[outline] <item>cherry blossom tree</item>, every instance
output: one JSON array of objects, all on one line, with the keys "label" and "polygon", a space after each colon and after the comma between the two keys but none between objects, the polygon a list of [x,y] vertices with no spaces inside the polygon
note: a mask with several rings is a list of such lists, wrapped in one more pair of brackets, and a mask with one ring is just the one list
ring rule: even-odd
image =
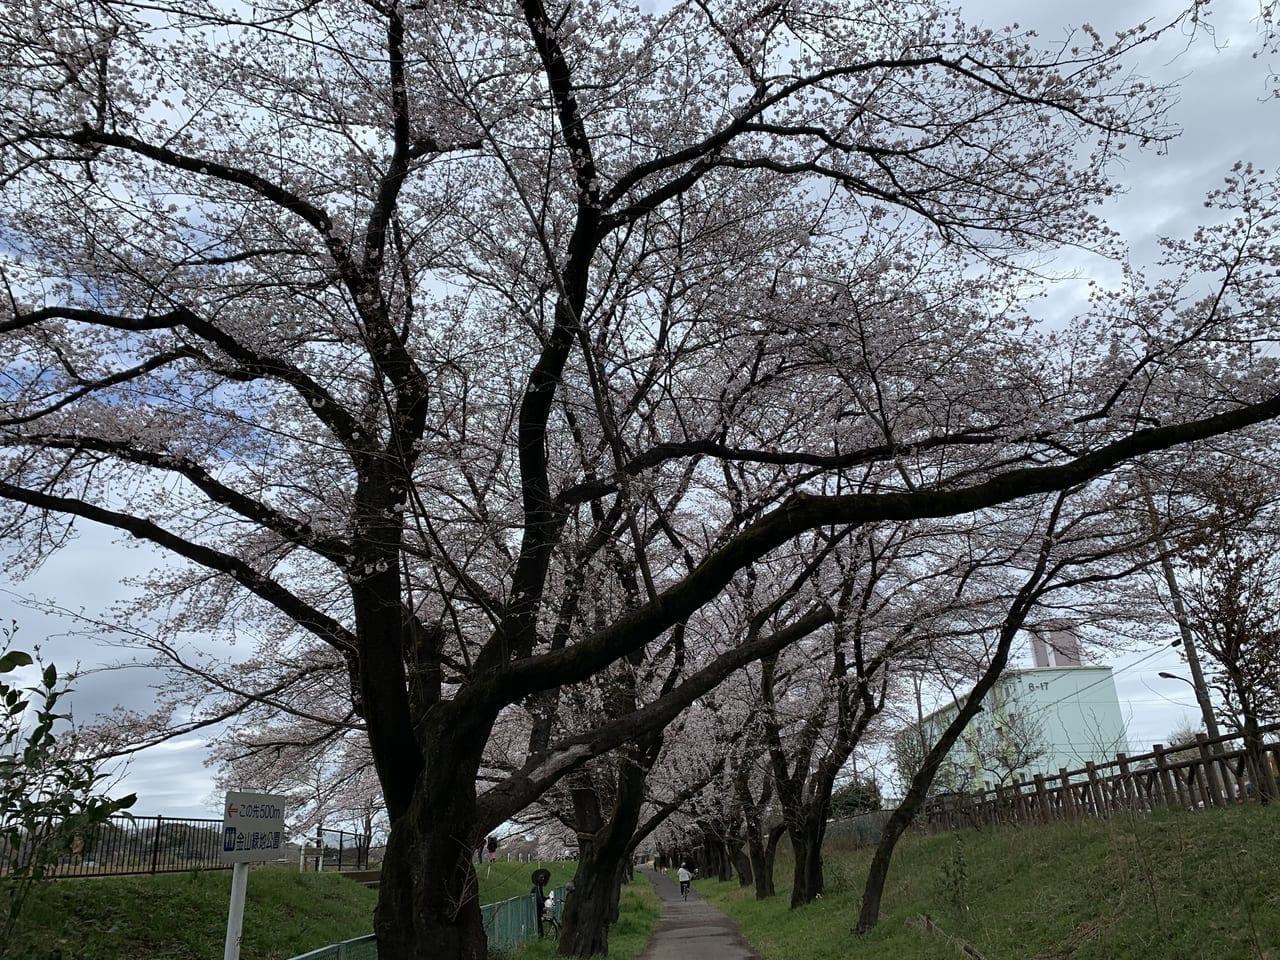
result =
[{"label": "cherry blossom tree", "polygon": [[971,653],[971,683],[956,699],[957,711],[924,752],[911,776],[905,796],[888,819],[869,868],[855,930],[861,934],[877,924],[885,880],[896,844],[922,805],[953,747],[959,742],[1006,668],[1013,641],[1025,629],[1058,628],[1069,614],[1082,629],[1088,624],[1105,624],[1122,619],[1132,581],[1154,562],[1151,548],[1153,538],[1141,494],[1131,477],[1122,477],[1020,502],[1015,509],[1005,509],[999,522],[1004,540],[1020,541],[1022,547],[1000,562],[1001,575],[995,582],[1004,586],[988,596],[983,604],[962,610],[963,632],[974,631],[983,642]]},{"label": "cherry blossom tree", "polygon": [[762,661],[759,678],[763,730],[772,768],[773,781],[794,855],[793,908],[811,901],[823,893],[822,848],[836,780],[885,703],[892,663],[910,648],[928,612],[915,602],[920,593],[937,591],[930,567],[911,573],[902,554],[914,538],[911,524],[861,527],[851,539],[832,550],[831,572],[840,588],[835,617],[827,633]]},{"label": "cherry blossom tree", "polygon": [[1275,478],[1269,463],[1257,465],[1221,457],[1207,460],[1194,471],[1188,494],[1199,501],[1198,524],[1181,539],[1177,572],[1187,622],[1209,664],[1207,680],[1226,705],[1227,725],[1242,734],[1251,779],[1261,800],[1274,801],[1274,777],[1267,773],[1261,725],[1280,716],[1280,599],[1275,595],[1278,575]]},{"label": "cherry blossom tree", "polygon": [[[381,957],[477,960],[487,953],[470,857],[480,839],[589,759],[662,727],[731,672],[825,626],[835,612],[819,602],[782,627],[728,648],[636,713],[542,739],[517,768],[490,772],[484,757],[499,723],[548,691],[583,681],[681,630],[700,631],[707,607],[752,564],[777,564],[808,531],[960,514],[1090,481],[1128,460],[1266,420],[1280,413],[1271,358],[1251,346],[1275,334],[1267,227],[1275,208],[1255,174],[1241,174],[1218,200],[1239,218],[1182,251],[1200,286],[1131,287],[1067,329],[1048,333],[1023,311],[1029,253],[1110,242],[1096,214],[1120,147],[1167,139],[1163,93],[1130,74],[1128,55],[1161,31],[1150,24],[1105,41],[1087,28],[1046,51],[1018,31],[967,27],[956,13],[928,4],[683,2],[659,11],[526,0],[508,10],[460,2],[264,3],[18,0],[0,25],[1,343],[9,359],[0,396],[0,528],[30,566],[73,539],[78,524],[99,523],[168,551],[174,563],[148,575],[141,605],[171,648],[196,631],[260,643],[279,670],[237,695],[282,699],[314,660],[343,681],[368,742],[391,826],[375,924]],[[629,559],[604,582],[585,574],[609,549]],[[816,481],[848,476],[838,493]]]},{"label": "cherry blossom tree", "polygon": [[567,794],[566,813],[577,837],[578,865],[562,918],[563,929],[558,952],[584,958],[608,953],[609,928],[618,922],[622,884],[631,878],[632,859],[638,847],[675,812],[680,810],[724,768],[723,749],[733,741],[734,731],[716,730],[706,720],[705,711],[695,706],[670,727],[641,737],[565,778],[549,795],[553,804],[555,794]]},{"label": "cherry blossom tree", "polygon": [[773,820],[774,783],[769,764],[763,731],[754,726],[748,733],[747,748],[735,756],[733,768],[733,789],[743,821],[743,837],[750,866],[756,899],[766,899],[776,895],[774,868],[778,843],[786,833],[786,824],[780,818]]},{"label": "cherry blossom tree", "polygon": [[364,733],[338,727],[308,726],[299,721],[258,725],[243,718],[214,747],[206,763],[216,768],[215,782],[223,789],[234,790],[246,784],[288,797],[288,824],[295,833],[312,834],[317,827],[348,829],[362,837],[366,851],[375,829],[381,830],[383,817],[382,796]]}]

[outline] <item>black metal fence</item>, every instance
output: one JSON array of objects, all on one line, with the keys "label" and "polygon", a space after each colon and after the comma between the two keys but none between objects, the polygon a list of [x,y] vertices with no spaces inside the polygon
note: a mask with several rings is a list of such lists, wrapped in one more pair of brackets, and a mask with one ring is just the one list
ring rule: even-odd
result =
[{"label": "black metal fence", "polygon": [[[111,818],[109,822],[75,837],[69,852],[62,854],[49,873],[59,877],[126,875],[230,869],[231,865],[219,862],[223,838],[221,820],[209,819],[119,815]],[[347,831],[319,828],[306,851],[309,869],[339,870],[368,869],[370,842],[366,836]],[[8,849],[0,841],[0,877],[8,873],[20,852]],[[293,863],[296,870],[301,847],[291,844]]]},{"label": "black metal fence", "polygon": [[[74,837],[70,851],[63,854],[50,872],[57,876],[95,876],[156,873],[229,868],[219,862],[222,839],[221,820],[177,818],[158,816],[114,816],[108,822]],[[18,853],[0,847],[0,874],[6,873]]]},{"label": "black metal fence", "polygon": [[[324,870],[359,870],[368,869],[370,844],[368,835],[337,829],[319,827],[316,833],[315,843],[320,852],[318,856],[318,866]],[[313,853],[312,860],[317,861],[317,855]]]}]

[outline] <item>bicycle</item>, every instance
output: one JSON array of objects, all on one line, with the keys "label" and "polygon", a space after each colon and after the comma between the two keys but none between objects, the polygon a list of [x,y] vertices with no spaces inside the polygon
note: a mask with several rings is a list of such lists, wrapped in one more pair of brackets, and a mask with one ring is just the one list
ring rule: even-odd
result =
[{"label": "bicycle", "polygon": [[680,881],[680,893],[683,900],[687,902],[691,886],[691,881]]},{"label": "bicycle", "polygon": [[558,943],[561,936],[561,925],[559,920],[555,917],[553,913],[549,912],[542,918],[544,938],[551,935]]}]

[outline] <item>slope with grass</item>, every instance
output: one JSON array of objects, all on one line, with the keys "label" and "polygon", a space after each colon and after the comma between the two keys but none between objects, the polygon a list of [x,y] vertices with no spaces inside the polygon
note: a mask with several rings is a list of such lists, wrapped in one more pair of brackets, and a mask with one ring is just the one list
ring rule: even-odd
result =
[{"label": "slope with grass", "polygon": [[[26,906],[4,958],[36,960],[219,960],[223,955],[230,891],[230,871],[185,874],[61,880],[37,888]],[[308,874],[268,869],[250,871],[245,910],[241,956],[246,960],[282,960],[322,946],[369,933],[377,893],[334,874]]]},{"label": "slope with grass", "polygon": [[1273,806],[1185,813],[1125,814],[1110,820],[908,837],[896,853],[879,927],[858,939],[851,932],[871,850],[825,849],[827,896],[794,912],[788,909],[790,863],[778,858],[779,895],[771,901],[755,902],[750,889],[704,881],[698,888],[738,921],[744,934],[766,960],[901,960],[954,960],[966,944],[987,960],[1280,960],[1280,885],[1277,881],[1277,856],[1280,852],[1280,808]]},{"label": "slope with grass", "polygon": [[[636,960],[643,951],[658,923],[661,910],[661,905],[650,882],[638,874],[633,881],[622,888],[619,923],[610,929],[608,960]],[[549,939],[542,941],[532,941],[516,954],[516,960],[554,960],[557,956],[554,943]]]},{"label": "slope with grass", "polygon": [[[137,877],[114,877],[61,880],[37,888],[28,902],[11,943],[0,944],[2,960],[221,960],[223,953],[230,889],[230,872],[194,873]],[[278,869],[250,871],[241,956],[245,960],[284,960],[332,943],[370,934],[377,892],[334,874],[304,874]],[[636,960],[657,922],[659,906],[650,884],[641,878],[624,888],[621,922],[610,934],[610,960]],[[482,903],[496,902],[530,893],[532,872],[539,864],[499,862],[476,867]],[[571,881],[575,863],[545,863],[552,875],[551,889]],[[520,960],[541,960],[555,956],[550,941],[531,945],[519,953]]]},{"label": "slope with grass", "polygon": [[511,862],[500,861],[490,864],[480,864],[475,867],[479,888],[481,904],[490,904],[529,894],[532,888],[532,873],[538,869],[547,869],[551,875],[551,880],[547,887],[548,892],[571,881],[577,866],[576,862]]}]

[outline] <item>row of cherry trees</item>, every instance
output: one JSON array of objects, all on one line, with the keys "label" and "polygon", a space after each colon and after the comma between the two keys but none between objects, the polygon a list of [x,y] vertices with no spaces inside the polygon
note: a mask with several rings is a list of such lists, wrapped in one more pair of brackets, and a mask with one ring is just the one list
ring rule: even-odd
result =
[{"label": "row of cherry trees", "polygon": [[[930,663],[988,682],[1016,632],[1054,590],[1073,597],[1114,565],[1129,524],[1110,520],[1132,464],[1146,458],[1173,476],[1181,451],[1275,419],[1274,182],[1244,167],[1210,201],[1213,223],[1170,248],[1160,278],[1096,296],[1076,319],[1048,325],[1030,311],[1034,258],[1064,244],[1106,253],[1113,245],[1096,208],[1114,189],[1118,150],[1167,140],[1165,93],[1133,75],[1129,58],[1183,15],[1104,39],[1088,29],[1049,49],[1015,28],[989,31],[928,3],[688,1],[650,11],[599,4],[268,0],[259,4],[47,0],[15,4],[0,28],[0,346],[8,359],[0,395],[0,529],[32,566],[94,522],[165,550],[173,561],[142,577],[130,618],[150,624],[144,646],[182,679],[155,714],[121,717],[134,745],[240,715],[243,735],[227,759],[272,757],[282,714],[309,726],[308,744],[365,738],[390,828],[374,928],[386,959],[481,960],[486,953],[471,855],[483,838],[558,787],[588,862],[562,946],[581,955],[598,950],[618,879],[616,859],[649,824],[638,786],[674,746],[663,732],[736,700],[752,704],[774,794],[803,868],[802,897],[821,889],[820,844],[829,784],[881,711],[902,663]],[[695,765],[664,796],[672,806],[697,778],[732,774]],[[732,791],[762,807],[758,772]],[[732,675],[750,700],[717,692]],[[247,641],[224,654],[205,638]]]}]

